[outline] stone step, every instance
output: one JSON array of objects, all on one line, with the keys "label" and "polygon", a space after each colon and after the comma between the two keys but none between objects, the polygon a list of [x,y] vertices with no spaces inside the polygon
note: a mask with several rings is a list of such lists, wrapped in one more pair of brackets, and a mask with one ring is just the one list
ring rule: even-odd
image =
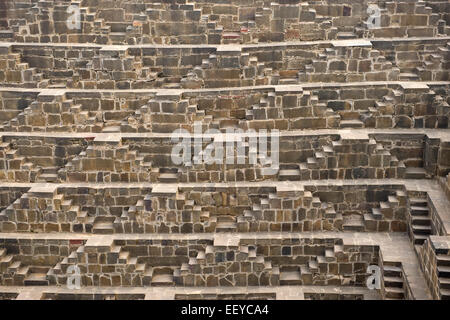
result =
[{"label": "stone step", "polygon": [[110,237],[92,237],[87,240],[84,247],[79,247],[79,249],[82,248],[83,252],[90,253],[95,253],[110,252],[111,250],[114,246],[114,240]]},{"label": "stone step", "polygon": [[308,157],[306,162],[307,168],[312,169],[318,169],[320,166],[319,159],[312,157]]},{"label": "stone step", "polygon": [[364,123],[360,120],[341,120],[340,123],[340,127],[343,128],[362,128],[364,127]]},{"label": "stone step", "polygon": [[425,216],[412,216],[412,223],[413,225],[424,226],[431,226],[431,219],[429,217]]},{"label": "stone step", "polygon": [[60,167],[43,167],[42,166],[41,171],[43,174],[49,173],[53,173],[56,174],[60,169]]},{"label": "stone step", "polygon": [[323,159],[324,157],[325,159],[325,154],[322,152],[316,152],[315,154],[315,158],[319,160]]},{"label": "stone step", "polygon": [[0,271],[2,272],[6,272],[8,267],[13,263],[14,256],[12,255],[6,255],[0,258]]},{"label": "stone step", "polygon": [[308,263],[308,267],[311,272],[318,272],[319,270],[319,266],[317,261],[311,260]]},{"label": "stone step", "polygon": [[173,278],[173,274],[156,274],[158,275],[153,275],[152,278],[151,282],[152,286],[173,286],[174,284]]},{"label": "stone step", "polygon": [[118,263],[123,264],[129,263],[128,262],[130,257],[130,253],[127,251],[120,251],[118,259]]},{"label": "stone step", "polygon": [[301,265],[300,268],[300,274],[302,278],[302,282],[304,278],[304,276],[310,276],[312,273],[308,266],[309,265]]},{"label": "stone step", "polygon": [[357,35],[352,32],[338,32],[336,36],[336,38],[340,40],[347,39],[356,39],[357,37]]},{"label": "stone step", "polygon": [[43,173],[38,176],[36,180],[38,182],[47,182],[49,183],[54,182],[58,182],[58,175],[53,173]]},{"label": "stone step", "polygon": [[432,227],[429,225],[412,225],[412,229],[414,234],[423,235],[430,235],[432,231]]},{"label": "stone step", "polygon": [[437,265],[440,266],[445,266],[450,267],[450,255],[437,254],[436,258],[437,260]]},{"label": "stone step", "polygon": [[380,208],[372,208],[372,217],[376,220],[381,220],[383,219],[383,215]]},{"label": "stone step", "polygon": [[383,273],[384,277],[396,277],[401,278],[402,276],[402,270],[401,268],[396,266],[384,265],[383,268]]},{"label": "stone step", "polygon": [[17,272],[21,266],[21,262],[19,261],[13,261],[7,268],[7,272],[13,274]]},{"label": "stone step", "polygon": [[386,297],[392,299],[404,299],[404,289],[402,288],[390,287],[386,287],[385,290]]},{"label": "stone step", "polygon": [[426,240],[428,239],[428,235],[419,234],[415,234],[414,232],[413,237],[413,243],[416,245],[423,245]]},{"label": "stone step", "polygon": [[88,217],[88,212],[86,211],[78,211],[77,214],[77,221],[81,223],[85,222]]},{"label": "stone step", "polygon": [[222,36],[223,39],[228,40],[240,40],[241,36],[241,34],[236,32],[224,32]]},{"label": "stone step", "polygon": [[135,272],[140,273],[144,273],[146,270],[146,264],[144,263],[140,263],[142,264],[136,264]]},{"label": "stone step", "polygon": [[299,271],[281,271],[280,274],[280,285],[302,285],[301,275]]},{"label": "stone step", "polygon": [[37,273],[33,272],[31,273],[25,278],[24,283],[25,286],[47,286],[49,285],[49,281],[47,279],[47,272],[49,271],[44,271],[46,272],[41,272]]},{"label": "stone step", "polygon": [[410,208],[410,212],[412,216],[429,216],[429,208],[427,207],[415,206],[411,206]]},{"label": "stone step", "polygon": [[160,173],[159,176],[159,181],[162,183],[174,183],[178,182],[178,175],[175,173]]},{"label": "stone step", "polygon": [[400,73],[399,76],[399,81],[419,81],[420,79],[418,75],[414,73]]},{"label": "stone step", "polygon": [[65,211],[69,210],[72,206],[72,200],[70,199],[64,199],[64,197],[62,197],[63,201],[62,199],[61,206],[61,210]]},{"label": "stone step", "polygon": [[450,267],[448,266],[437,266],[438,276],[440,278],[450,278]]},{"label": "stone step", "polygon": [[327,154],[333,154],[334,151],[332,147],[327,145],[323,146],[323,151]]},{"label": "stone step", "polygon": [[201,261],[206,259],[205,251],[198,251],[196,259],[198,260],[196,261]]},{"label": "stone step", "polygon": [[334,208],[334,207],[331,206],[331,207],[326,208],[325,211],[325,218],[328,219],[332,219],[336,218],[336,212]]},{"label": "stone step", "polygon": [[280,181],[298,181],[301,179],[301,175],[300,170],[296,169],[281,169],[283,170],[279,170],[278,176]]},{"label": "stone step", "polygon": [[388,202],[392,208],[398,207],[399,203],[399,200],[394,196],[388,196]]},{"label": "stone step", "polygon": [[14,278],[18,280],[20,279],[23,284],[24,279],[29,276],[31,272],[31,267],[29,266],[20,266],[16,273]]},{"label": "stone step", "polygon": [[127,264],[128,266],[132,265],[130,266],[135,266],[136,268],[137,262],[137,257],[129,257],[128,260]]},{"label": "stone step", "polygon": [[233,222],[218,222],[215,230],[217,232],[235,232],[237,229],[237,223]]},{"label": "stone step", "polygon": [[444,278],[440,277],[439,279],[438,277],[439,288],[447,290],[450,290],[450,279],[448,278]]},{"label": "stone step", "polygon": [[399,288],[403,288],[403,279],[400,277],[386,277],[385,275],[384,280],[385,287],[392,287]]},{"label": "stone step", "polygon": [[405,171],[405,179],[426,179],[427,175],[426,170],[423,168],[411,167],[407,167]]},{"label": "stone step", "polygon": [[359,217],[344,217],[343,225],[343,229],[344,231],[348,231],[359,232],[364,231],[365,227],[363,217],[361,216],[357,216]]},{"label": "stone step", "polygon": [[113,234],[114,232],[114,228],[113,221],[109,221],[101,220],[103,221],[94,222],[93,231],[94,234]]},{"label": "stone step", "polygon": [[428,205],[427,199],[413,198],[409,198],[410,205],[416,207],[425,207],[425,209]]},{"label": "stone step", "polygon": [[342,245],[335,245],[334,248],[335,255],[336,253],[338,254],[342,254],[344,251],[344,246]]},{"label": "stone step", "polygon": [[333,249],[326,249],[325,252],[325,257],[328,262],[331,262],[335,261],[335,254]]},{"label": "stone step", "polygon": [[257,256],[256,251],[254,248],[249,248],[248,251],[248,258],[249,260],[253,260],[256,259]]},{"label": "stone step", "polygon": [[441,300],[450,300],[450,290],[446,289],[441,289],[440,292],[440,296]]}]

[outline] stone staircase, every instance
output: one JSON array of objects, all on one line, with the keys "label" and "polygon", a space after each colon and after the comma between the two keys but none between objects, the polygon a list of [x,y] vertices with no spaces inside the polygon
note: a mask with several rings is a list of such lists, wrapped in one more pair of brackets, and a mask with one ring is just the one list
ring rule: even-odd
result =
[{"label": "stone staircase", "polygon": [[[100,49],[98,55],[94,56],[91,61],[87,63],[85,69],[81,68],[77,70],[80,73],[86,73],[90,74],[90,79],[98,79],[96,78],[110,80],[103,84],[104,88],[115,89],[126,89],[149,88],[154,86],[154,82],[158,79],[158,72],[152,71],[151,67],[145,66],[142,60],[136,60],[133,56],[129,54],[127,47],[113,46],[111,47],[105,47]],[[80,79],[79,84],[74,83],[73,85],[78,87],[79,85],[83,88],[87,88],[93,84],[89,81],[84,82]]]},{"label": "stone staircase", "polygon": [[[405,192],[401,190],[397,190],[394,195],[390,195],[387,197],[387,201],[381,201],[379,207],[372,208],[371,212],[364,214],[363,218],[366,231],[383,231],[383,225],[385,221],[398,220],[402,221],[405,217],[405,212],[407,204],[407,196]],[[407,230],[399,225],[397,231],[403,232]],[[406,228],[406,223],[402,225]]]},{"label": "stone staircase", "polygon": [[46,278],[46,274],[50,267],[40,266],[29,266],[25,265],[20,261],[14,259],[13,255],[9,255],[6,253],[6,249],[0,249],[0,267],[2,275],[0,278],[0,283],[3,285],[26,286],[48,286],[48,282]]},{"label": "stone staircase", "polygon": [[14,87],[37,88],[43,88],[47,87],[47,82],[43,78],[43,74],[41,73],[35,68],[30,67],[28,63],[22,61],[21,53],[14,53],[12,50],[12,46],[6,46],[0,45],[0,65],[3,71],[0,77],[0,82],[4,84],[2,86]]},{"label": "stone staircase", "polygon": [[[264,256],[258,254],[255,246],[241,245],[237,242],[230,241],[222,242],[219,237],[215,237],[214,244],[206,246],[204,250],[198,250],[190,256],[188,262],[182,264],[180,268],[175,270],[173,274],[175,283],[182,286],[196,285],[197,286],[245,286],[268,285],[278,285],[280,282],[280,272],[278,267],[273,267],[271,261],[265,261]],[[248,268],[249,277],[240,274],[241,268]],[[219,274],[211,272],[215,269],[222,270]],[[226,235],[225,240],[228,240]]]},{"label": "stone staircase", "polygon": [[[335,82],[356,81],[384,81],[388,80],[393,81],[399,80],[399,70],[393,67],[392,62],[388,61],[379,51],[372,48],[372,44],[368,41],[363,41],[357,40],[350,40],[344,43],[332,42],[331,46],[325,48],[312,59],[311,63],[305,65],[298,73],[298,82],[311,82],[330,81],[330,79]],[[354,33],[342,33],[337,36],[342,39],[355,39]]]},{"label": "stone staircase", "polygon": [[450,255],[442,254],[437,254],[436,259],[438,278],[438,282],[440,297],[441,300],[450,300]]},{"label": "stone staircase", "polygon": [[33,163],[28,160],[27,157],[21,156],[19,150],[11,148],[11,143],[5,142],[0,144],[0,173],[3,180],[23,182],[34,182],[41,173],[43,168],[38,167]]},{"label": "stone staircase", "polygon": [[431,218],[426,194],[419,192],[409,192],[409,203],[410,227],[409,234],[410,232],[410,237],[414,245],[423,245],[424,243],[432,233]]},{"label": "stone staircase", "polygon": [[405,300],[405,291],[403,277],[403,271],[402,264],[399,262],[383,261],[383,270],[384,290],[385,300]]},{"label": "stone staircase", "polygon": [[[128,251],[122,249],[122,247],[115,245],[113,240],[107,239],[101,240],[92,238],[86,241],[86,244],[80,246],[67,257],[66,257],[47,272],[47,278],[51,285],[65,285],[67,280],[67,269],[71,266],[76,266],[80,269],[82,285],[107,286],[136,286],[149,285],[151,282],[151,269],[148,269],[145,263],[138,263],[137,257],[132,257]],[[94,270],[102,270],[102,275],[99,277],[92,277],[97,272]],[[132,277],[125,277],[127,273]]]},{"label": "stone staircase", "polygon": [[340,244],[336,244],[332,247],[326,246],[314,250],[317,251],[321,251],[321,253],[312,255],[308,261],[304,264],[299,265],[284,265],[280,266],[280,285],[315,285],[320,283],[324,285],[338,285],[346,281],[354,281],[349,279],[348,280],[348,275],[343,269],[333,275],[327,273],[329,266],[345,260],[348,254],[344,249],[344,245]]},{"label": "stone staircase", "polygon": [[[66,161],[71,159],[78,151],[69,145],[61,146],[56,146],[50,142],[48,145],[44,139],[38,138],[34,140],[27,142],[16,143],[9,140],[0,144],[0,179],[8,181],[25,182],[55,183],[59,181],[58,172]],[[80,144],[80,150],[83,149],[82,143],[76,142]]]},{"label": "stone staircase", "polygon": [[343,231],[358,232],[363,232],[365,229],[364,217],[360,215],[350,214],[352,215],[347,215],[343,216],[343,222],[342,227]]},{"label": "stone staircase", "polygon": [[[313,1],[305,2],[291,1],[235,3],[236,2],[199,4],[191,2],[175,3],[137,3],[129,0],[119,4],[103,1],[94,3],[74,1],[69,2],[57,1],[50,6],[47,2],[32,2],[16,4],[10,0],[5,0],[8,5],[4,13],[9,19],[2,19],[3,24],[9,27],[2,31],[2,41],[31,42],[76,42],[120,45],[151,44],[198,44],[202,43],[215,44],[273,42],[302,40],[349,39],[368,37],[435,37],[442,34],[448,34],[445,18],[442,14],[443,8],[435,1],[423,3],[419,1],[379,2],[381,26],[373,29],[369,25],[368,16],[363,9],[352,7],[349,1],[330,6],[321,2]],[[70,30],[64,23],[68,18],[67,9],[70,4],[79,6],[81,17],[81,30]],[[42,30],[38,33],[34,30],[41,25]]]},{"label": "stone staircase", "polygon": [[[91,228],[87,224],[87,213],[81,210],[78,205],[74,205],[71,199],[65,199],[64,194],[58,194],[54,188],[47,190],[37,188],[30,190],[17,199],[0,213],[1,228],[2,232],[15,232],[19,231],[38,232],[60,232],[64,230],[74,232],[90,232]],[[15,217],[19,215],[23,217],[24,222],[19,224],[15,223]],[[27,209],[22,208],[22,203],[28,203]]]},{"label": "stone staircase", "polygon": [[205,110],[199,110],[197,105],[191,104],[188,99],[183,99],[181,93],[173,92],[158,92],[153,99],[149,100],[147,104],[138,109],[134,114],[121,122],[120,127],[120,132],[148,132],[171,133],[178,129],[184,129],[189,131],[193,131],[193,126],[194,122],[201,123],[202,129],[207,129],[211,127],[212,116],[205,116]]},{"label": "stone staircase", "polygon": [[91,145],[65,165],[65,167],[58,171],[58,176],[61,181],[79,181],[81,175],[88,178],[92,182],[137,181],[149,181],[152,168],[152,163],[147,160],[145,154],[141,154],[136,150],[131,150],[129,145],[123,145],[119,136],[117,139],[94,139]]},{"label": "stone staircase", "polygon": [[425,3],[413,1],[400,1],[393,3],[383,3],[380,12],[381,16],[380,17],[381,26],[378,28],[373,28],[369,30],[369,36],[379,37],[383,34],[388,34],[400,37],[404,36],[415,37],[425,36],[432,37],[437,36],[438,30],[439,15],[433,12],[432,8]]},{"label": "stone staircase", "polygon": [[[278,173],[278,178],[281,182],[289,180],[294,181],[314,179],[338,179],[347,178],[348,173],[343,172],[347,169],[354,168],[357,164],[352,165],[352,162],[361,157],[370,157],[367,161],[368,165],[382,171],[382,177],[387,177],[391,175],[401,178],[405,173],[405,166],[403,162],[398,160],[396,156],[392,155],[381,143],[377,143],[375,139],[369,138],[368,140],[348,139],[335,140],[321,146],[315,151],[313,156],[306,159],[306,161],[299,164],[290,164],[284,163],[280,164],[280,169]],[[365,173],[353,170],[352,174],[353,178],[370,177],[370,173]],[[380,178],[380,172],[373,171],[373,178]],[[329,170],[324,177],[323,170]],[[360,151],[365,150],[364,156]],[[362,163],[358,160],[357,162]]]},{"label": "stone staircase", "polygon": [[39,132],[51,131],[56,132],[61,132],[65,131],[74,132],[100,132],[103,126],[102,119],[98,113],[89,111],[84,111],[82,105],[73,103],[74,101],[66,98],[64,91],[48,92],[43,91],[39,94],[36,101],[34,101],[19,114],[6,124],[1,127],[1,131],[16,131],[27,130]]},{"label": "stone staircase", "polygon": [[192,70],[191,81],[192,82],[192,77],[198,78],[205,88],[230,87],[247,86],[264,85],[271,84],[272,69],[265,66],[264,62],[259,64],[257,56],[252,56],[248,53],[243,53],[241,47],[225,46],[218,46],[215,52],[209,55],[208,59],[203,59],[202,64],[196,67]]}]

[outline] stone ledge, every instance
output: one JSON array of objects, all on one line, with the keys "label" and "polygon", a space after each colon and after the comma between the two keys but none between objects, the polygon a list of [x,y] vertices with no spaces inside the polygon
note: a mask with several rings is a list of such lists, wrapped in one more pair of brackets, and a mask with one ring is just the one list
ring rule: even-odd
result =
[{"label": "stone ledge", "polygon": [[304,294],[329,294],[364,295],[364,300],[374,300],[379,299],[377,292],[366,288],[347,286],[309,286],[305,285],[303,286],[246,287],[248,288],[228,287],[214,288],[186,287],[166,287],[162,290],[156,287],[141,288],[137,287],[128,287],[106,288],[93,287],[85,288],[75,291],[66,288],[54,286],[40,287],[26,287],[0,286],[0,293],[18,293],[16,300],[41,300],[45,294],[84,296],[92,295],[93,300],[95,295],[127,295],[132,296],[141,295],[145,296],[144,300],[174,300],[176,295],[199,295],[208,294],[225,295],[254,294],[275,293],[277,300],[304,300]]},{"label": "stone ledge", "polygon": [[293,47],[306,47],[318,44],[332,44],[336,46],[347,46],[352,43],[355,46],[365,46],[373,42],[383,43],[420,42],[450,41],[450,36],[443,36],[441,37],[410,37],[406,38],[402,37],[392,38],[370,38],[366,39],[336,40],[299,41],[277,42],[250,44],[233,44],[229,45],[217,44],[179,44],[169,45],[165,44],[123,45],[108,45],[85,43],[35,43],[1,42],[0,46],[14,49],[14,47],[54,47],[91,48],[102,48],[102,50],[121,50],[130,48],[155,49],[174,49],[193,48],[197,49],[206,48],[220,48],[224,50],[230,50],[226,48],[232,48],[233,51],[239,50],[244,51],[247,49],[274,47],[280,47],[284,48]]}]

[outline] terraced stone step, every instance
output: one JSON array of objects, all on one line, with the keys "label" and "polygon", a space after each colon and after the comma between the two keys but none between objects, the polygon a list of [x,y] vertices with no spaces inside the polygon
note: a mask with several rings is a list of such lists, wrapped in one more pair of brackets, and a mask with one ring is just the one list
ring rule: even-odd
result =
[{"label": "terraced stone step", "polygon": [[340,123],[340,127],[343,128],[362,128],[364,127],[364,123],[362,121],[358,120],[341,120]]},{"label": "terraced stone step", "polygon": [[386,287],[388,288],[385,288],[386,297],[392,299],[404,299],[404,289],[402,288],[390,287]]},{"label": "terraced stone step", "polygon": [[429,211],[428,207],[412,206],[410,208],[411,215],[414,216],[429,216]]},{"label": "terraced stone step", "polygon": [[280,285],[300,285],[302,284],[302,280],[301,275],[299,271],[281,271],[280,274]]},{"label": "terraced stone step", "polygon": [[401,278],[402,276],[402,269],[399,267],[395,266],[383,265],[383,270],[384,276],[390,277]]},{"label": "terraced stone step", "polygon": [[25,277],[24,281],[24,285],[27,286],[47,286],[49,285],[49,281],[47,279],[47,274],[50,268],[48,267],[30,267],[30,271],[29,275]]},{"label": "terraced stone step", "polygon": [[424,235],[428,235],[431,234],[432,228],[430,225],[412,225],[413,232],[416,234]]},{"label": "terraced stone step", "polygon": [[426,170],[423,168],[407,167],[405,173],[405,178],[408,179],[426,179],[427,175]]},{"label": "terraced stone step", "polygon": [[344,217],[343,225],[343,229],[344,231],[348,231],[359,232],[364,231],[365,227],[363,218],[362,216],[358,216],[356,217]]},{"label": "terraced stone step", "polygon": [[5,272],[9,272],[8,270],[12,263],[13,263],[14,257],[13,255],[6,255],[1,258],[0,259],[0,272],[5,273]]},{"label": "terraced stone step", "polygon": [[413,237],[413,243],[416,245],[422,245],[424,244],[427,239],[428,241],[429,236],[428,235],[420,234],[415,234],[414,232]]},{"label": "terraced stone step", "polygon": [[412,223],[413,225],[422,226],[431,226],[431,221],[430,217],[426,216],[412,216]]},{"label": "terraced stone step", "polygon": [[384,277],[384,279],[385,287],[394,288],[403,288],[403,279],[399,277]]},{"label": "terraced stone step", "polygon": [[98,234],[113,234],[114,232],[114,225],[113,223],[115,218],[113,217],[98,217],[94,220],[93,233]]},{"label": "terraced stone step", "polygon": [[438,273],[438,277],[441,278],[450,278],[450,267],[446,266],[438,266],[437,269]]},{"label": "terraced stone step", "polygon": [[442,291],[442,289],[446,290],[450,290],[450,280],[449,278],[439,277],[438,279],[439,287]]},{"label": "terraced stone step", "polygon": [[174,284],[174,277],[173,270],[172,270],[168,268],[154,268],[148,273],[151,274],[151,285],[154,286],[173,286]]},{"label": "terraced stone step", "polygon": [[441,300],[450,300],[450,290],[446,289],[441,289],[440,292],[440,296]]},{"label": "terraced stone step", "polygon": [[425,209],[428,205],[428,201],[426,199],[416,198],[409,198],[409,201],[412,207],[425,207]]},{"label": "terraced stone step", "polygon": [[437,261],[437,265],[439,266],[443,266],[450,267],[450,255],[437,254],[436,257]]},{"label": "terraced stone step", "polygon": [[159,177],[159,181],[162,183],[174,183],[178,182],[178,177],[176,173],[160,173]]},{"label": "terraced stone step", "polygon": [[301,180],[301,174],[299,169],[280,169],[278,175],[280,181],[297,181]]}]

